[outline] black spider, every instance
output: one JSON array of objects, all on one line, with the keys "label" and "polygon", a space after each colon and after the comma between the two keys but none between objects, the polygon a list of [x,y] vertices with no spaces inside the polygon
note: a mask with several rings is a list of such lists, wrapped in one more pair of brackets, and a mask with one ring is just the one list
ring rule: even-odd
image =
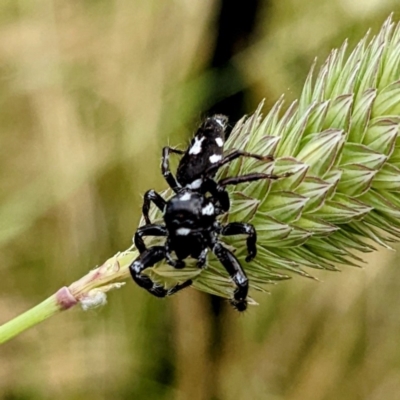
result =
[{"label": "black spider", "polygon": [[[236,150],[227,155],[223,154],[225,135],[228,119],[222,115],[216,115],[206,119],[200,126],[186,151],[182,151],[167,147],[163,148],[162,163],[162,173],[175,194],[168,202],[153,190],[147,191],[144,196],[143,213],[146,224],[135,231],[134,242],[141,255],[128,267],[135,282],[157,297],[165,297],[191,285],[192,281],[188,280],[168,289],[153,282],[147,275],[143,275],[142,271],[165,259],[167,263],[175,268],[182,268],[186,265],[183,260],[190,256],[197,260],[198,267],[203,268],[206,263],[208,249],[212,251],[228,272],[236,287],[231,303],[238,311],[243,311],[247,308],[248,280],[245,273],[235,255],[218,240],[220,235],[229,236],[243,234],[247,235],[247,263],[256,256],[256,231],[251,223],[233,222],[222,226],[216,218],[230,209],[230,201],[225,186],[264,179],[277,179],[288,174],[280,176],[258,173],[226,178],[216,182],[213,178],[220,167],[240,157],[251,157],[259,160],[272,161],[273,157],[269,155],[263,156]],[[164,225],[151,223],[149,215],[151,201],[163,212]],[[146,248],[143,236],[157,236],[166,237],[165,245]],[[175,179],[169,168],[169,156],[172,152],[183,156],[180,161]],[[175,258],[171,255],[175,252]]]}]

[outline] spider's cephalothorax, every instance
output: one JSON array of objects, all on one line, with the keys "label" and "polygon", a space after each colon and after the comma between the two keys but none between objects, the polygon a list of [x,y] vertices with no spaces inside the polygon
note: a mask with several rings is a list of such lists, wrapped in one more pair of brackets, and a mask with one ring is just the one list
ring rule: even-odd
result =
[{"label": "spider's cephalothorax", "polygon": [[[227,117],[219,114],[207,119],[202,123],[186,151],[181,151],[167,147],[163,148],[162,173],[175,194],[168,202],[153,190],[149,190],[144,196],[143,213],[146,224],[137,229],[134,238],[135,244],[141,255],[130,265],[130,271],[133,278],[139,285],[158,297],[165,297],[191,285],[191,280],[176,285],[172,288],[168,289],[156,284],[146,275],[142,274],[143,270],[163,260],[175,268],[185,267],[184,259],[190,256],[197,260],[197,265],[202,269],[206,264],[207,251],[211,250],[228,272],[236,287],[231,303],[238,311],[244,311],[247,307],[248,279],[235,255],[223,245],[219,239],[220,234],[226,236],[243,234],[247,236],[248,263],[256,256],[256,231],[250,223],[234,222],[223,225],[218,222],[217,217],[230,209],[229,195],[225,188],[227,185],[266,179],[277,179],[288,175],[279,176],[261,173],[256,173],[225,178],[219,181],[213,180],[219,168],[239,157],[249,157],[270,162],[274,159],[271,155],[263,156],[236,150],[226,155],[223,154]],[[154,224],[150,222],[149,213],[151,201],[163,212],[164,224]],[[164,246],[154,246],[147,249],[143,240],[144,236],[156,236],[167,237]],[[183,155],[180,161],[175,179],[169,168],[169,156],[171,152]]]}]

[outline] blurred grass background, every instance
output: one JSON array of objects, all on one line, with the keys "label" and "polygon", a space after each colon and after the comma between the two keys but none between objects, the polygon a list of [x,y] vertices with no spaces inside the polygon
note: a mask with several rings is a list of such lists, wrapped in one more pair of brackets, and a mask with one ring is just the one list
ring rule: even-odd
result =
[{"label": "blurred grass background", "polygon": [[[352,48],[370,26],[375,33],[392,10],[396,21],[400,18],[400,6],[396,0],[249,0],[180,0],[170,1],[87,0],[76,2],[57,0],[1,0],[0,5],[0,249],[0,322],[4,322],[75,280],[118,251],[128,247],[140,217],[142,194],[149,188],[163,189],[165,185],[159,171],[161,147],[168,143],[184,147],[202,116],[216,111],[228,114],[233,124],[243,113],[251,113],[264,96],[270,106],[283,92],[289,100],[297,97],[316,54],[321,61],[347,37]],[[48,399],[215,399],[331,400],[336,399],[396,400],[400,398],[400,273],[397,254],[383,249],[367,258],[368,266],[361,270],[347,268],[341,273],[322,272],[317,275],[324,283],[298,278],[271,288],[271,296],[259,295],[260,305],[239,316],[223,302],[190,289],[164,301],[155,299],[132,283],[109,296],[109,305],[98,311],[85,313],[75,308],[25,333],[0,348],[0,398],[7,400]]]}]

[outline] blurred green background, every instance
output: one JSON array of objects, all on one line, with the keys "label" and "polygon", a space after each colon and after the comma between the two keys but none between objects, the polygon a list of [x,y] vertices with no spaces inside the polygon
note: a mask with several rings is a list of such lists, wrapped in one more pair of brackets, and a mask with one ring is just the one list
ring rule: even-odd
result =
[{"label": "blurred green background", "polygon": [[[264,96],[268,108],[283,92],[288,100],[296,98],[315,56],[321,61],[348,37],[351,49],[370,27],[375,33],[392,10],[395,21],[400,19],[400,6],[397,0],[167,0],[163,1],[139,0],[1,0],[0,5],[0,260],[0,322],[5,322],[80,277],[118,251],[128,248],[140,217],[141,196],[148,188],[166,188],[159,170],[161,147],[167,144],[185,146],[202,116],[216,111],[228,114],[233,124],[243,113],[251,113]],[[214,399],[331,400],[335,399],[400,400],[400,272],[396,253],[383,250],[368,256],[366,269],[344,268],[343,273],[319,272],[320,283],[299,277],[271,288],[271,295],[257,296],[260,305],[239,316],[224,302],[190,289],[164,301],[152,297],[132,283],[109,295],[109,305],[98,311],[84,312],[76,308],[47,321],[0,347],[0,398],[7,400],[48,399]]]}]

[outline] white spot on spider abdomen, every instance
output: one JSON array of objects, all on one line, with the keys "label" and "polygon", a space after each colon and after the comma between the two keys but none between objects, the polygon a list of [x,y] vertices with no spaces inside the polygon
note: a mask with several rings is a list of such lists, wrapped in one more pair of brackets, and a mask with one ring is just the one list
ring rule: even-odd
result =
[{"label": "white spot on spider abdomen", "polygon": [[196,137],[194,138],[194,142],[193,144],[189,150],[189,154],[193,154],[195,155],[199,154],[202,150],[202,143],[205,138],[206,137],[201,137],[200,139]]},{"label": "white spot on spider abdomen", "polygon": [[220,147],[223,147],[224,143],[223,139],[219,137],[218,136],[215,140],[216,144]]},{"label": "white spot on spider abdomen", "polygon": [[202,215],[208,215],[210,216],[214,214],[214,207],[212,203],[210,203],[206,205],[202,210]]},{"label": "white spot on spider abdomen", "polygon": [[201,188],[200,187],[202,183],[202,179],[200,178],[195,180],[194,181],[186,186],[190,189],[196,190],[195,189]]},{"label": "white spot on spider abdomen", "polygon": [[180,200],[185,201],[187,201],[191,199],[191,194],[188,192],[184,193],[180,198]]},{"label": "white spot on spider abdomen", "polygon": [[176,230],[176,234],[180,236],[186,236],[192,231],[188,228],[179,228]]},{"label": "white spot on spider abdomen", "polygon": [[213,155],[209,157],[209,160],[211,163],[215,163],[221,160],[222,159],[222,155],[215,155],[217,154]]}]

